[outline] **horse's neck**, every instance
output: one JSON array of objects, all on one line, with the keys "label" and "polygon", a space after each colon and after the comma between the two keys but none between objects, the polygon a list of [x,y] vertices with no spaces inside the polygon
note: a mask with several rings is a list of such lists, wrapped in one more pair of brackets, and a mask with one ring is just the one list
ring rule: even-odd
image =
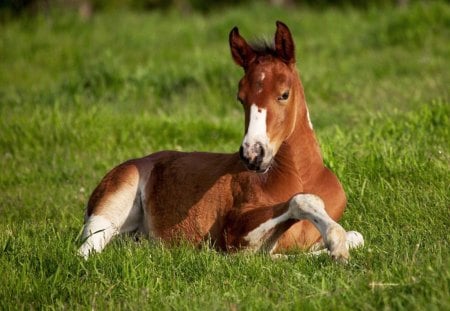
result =
[{"label": "horse's neck", "polygon": [[286,183],[295,184],[300,191],[303,191],[305,183],[314,178],[323,169],[323,157],[322,159],[320,148],[308,118],[308,113],[302,92],[298,99],[298,107],[296,123],[295,127],[292,133],[280,148],[276,156],[274,168],[270,179],[275,183]]},{"label": "horse's neck", "polygon": [[293,132],[284,143],[283,150],[279,150],[286,153],[286,157],[290,158],[295,168],[302,176],[312,169],[323,166],[323,161],[320,148],[313,130],[308,119],[308,114],[306,105],[304,102],[299,108],[297,117],[296,126]]}]

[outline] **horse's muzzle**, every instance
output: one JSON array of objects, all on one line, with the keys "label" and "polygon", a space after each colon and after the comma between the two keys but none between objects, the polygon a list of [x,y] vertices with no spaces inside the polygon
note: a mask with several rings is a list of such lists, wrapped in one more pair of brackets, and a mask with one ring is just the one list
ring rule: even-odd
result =
[{"label": "horse's muzzle", "polygon": [[245,146],[241,146],[239,150],[239,154],[241,159],[245,165],[249,170],[258,172],[259,173],[263,173],[267,171],[271,164],[265,164],[264,159],[266,152],[262,144],[258,142],[252,145],[245,144]]}]

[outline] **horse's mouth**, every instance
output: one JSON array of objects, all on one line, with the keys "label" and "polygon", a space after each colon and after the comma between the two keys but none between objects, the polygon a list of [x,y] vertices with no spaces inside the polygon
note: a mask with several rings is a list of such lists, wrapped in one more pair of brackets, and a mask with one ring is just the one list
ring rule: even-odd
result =
[{"label": "horse's mouth", "polygon": [[244,150],[242,146],[241,146],[239,151],[239,155],[241,160],[248,170],[253,171],[257,173],[262,174],[266,173],[270,168],[272,164],[273,160],[273,158],[269,156],[267,156],[265,151],[262,148],[260,153],[255,157],[250,158],[244,155]]},{"label": "horse's mouth", "polygon": [[265,174],[270,170],[271,166],[270,165],[268,166],[264,169],[262,169],[256,170],[256,173],[261,174]]},{"label": "horse's mouth", "polygon": [[271,169],[272,165],[272,161],[270,161],[267,165],[263,165],[262,163],[255,164],[253,163],[249,163],[246,161],[241,159],[245,167],[250,171],[260,174],[264,174],[268,172]]}]

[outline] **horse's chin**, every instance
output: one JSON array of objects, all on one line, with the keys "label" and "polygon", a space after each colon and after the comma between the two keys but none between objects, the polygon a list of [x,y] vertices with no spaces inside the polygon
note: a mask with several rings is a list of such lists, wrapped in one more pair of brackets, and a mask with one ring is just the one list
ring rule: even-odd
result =
[{"label": "horse's chin", "polygon": [[260,169],[255,171],[256,173],[261,174],[265,174],[270,170],[271,166],[270,165],[268,166],[264,169]]},{"label": "horse's chin", "polygon": [[272,165],[274,158],[270,156],[267,156],[263,159],[257,158],[250,161],[245,157],[244,156],[243,148],[241,145],[239,152],[239,157],[242,163],[247,170],[260,174],[264,174],[268,172],[272,166]]},{"label": "horse's chin", "polygon": [[271,169],[272,165],[272,160],[269,164],[265,165],[256,166],[254,165],[245,165],[247,169],[247,170],[260,174],[265,174]]}]

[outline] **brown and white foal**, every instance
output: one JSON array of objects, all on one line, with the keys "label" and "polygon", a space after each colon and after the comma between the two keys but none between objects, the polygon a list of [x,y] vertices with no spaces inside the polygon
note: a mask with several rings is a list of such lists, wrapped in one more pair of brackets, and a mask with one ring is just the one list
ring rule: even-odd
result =
[{"label": "brown and white foal", "polygon": [[338,178],[324,166],[320,150],[310,121],[303,88],[296,69],[294,43],[288,26],[278,21],[273,45],[251,46],[241,37],[237,28],[232,29],[229,38],[232,56],[235,62],[244,69],[244,75],[239,83],[238,98],[245,112],[245,134],[239,153],[225,154],[195,152],[189,153],[170,151],[158,152],[142,158],[130,160],[117,166],[108,173],[94,191],[89,199],[83,233],[84,241],[78,252],[86,258],[93,252],[100,252],[112,237],[121,233],[139,231],[152,238],[172,243],[183,239],[197,245],[205,241],[211,241],[216,248],[226,251],[246,250],[267,252],[277,254],[296,248],[315,250],[326,248],[334,259],[346,261],[349,256],[349,249],[363,244],[362,235],[357,232],[347,232],[336,222],[343,214],[346,204],[346,197]]}]

